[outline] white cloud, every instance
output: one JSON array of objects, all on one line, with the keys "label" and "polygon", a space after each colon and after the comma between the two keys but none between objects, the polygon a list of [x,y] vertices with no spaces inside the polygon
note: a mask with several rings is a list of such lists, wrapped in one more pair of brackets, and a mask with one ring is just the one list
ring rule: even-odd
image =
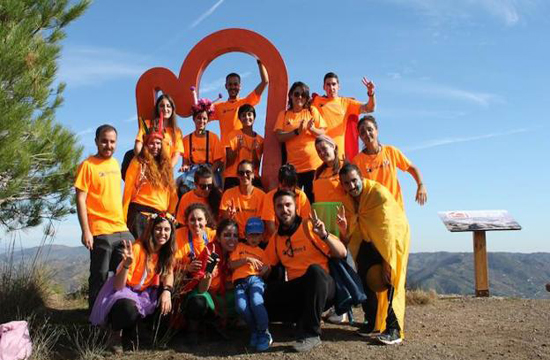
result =
[{"label": "white cloud", "polygon": [[60,62],[59,78],[70,86],[76,86],[97,85],[111,80],[123,78],[138,78],[148,67],[135,60],[140,56],[108,48],[86,47],[68,47],[63,50]]},{"label": "white cloud", "polygon": [[450,137],[432,140],[426,141],[422,143],[408,147],[404,147],[404,150],[409,152],[418,150],[422,150],[435,147],[457,143],[474,141],[498,137],[511,135],[519,133],[524,133],[529,131],[532,129],[520,128],[521,129],[516,129],[505,132],[498,132],[468,137]]},{"label": "white cloud", "polygon": [[81,137],[88,134],[93,133],[94,133],[96,129],[89,127],[84,130],[80,131],[77,134],[76,132],[76,136]]},{"label": "white cloud", "polygon": [[217,8],[220,5],[225,1],[223,0],[218,0],[215,4],[204,13],[200,16],[191,24],[189,28],[193,28],[197,26],[199,24],[205,19],[213,13]]},{"label": "white cloud", "polygon": [[391,2],[401,5],[408,5],[416,8],[425,15],[430,17],[438,24],[443,24],[453,20],[459,19],[463,20],[470,19],[479,13],[487,13],[503,22],[508,26],[512,26],[516,24],[529,12],[541,4],[541,0],[388,0]]},{"label": "white cloud", "polygon": [[129,123],[138,121],[137,120],[137,115],[134,114],[127,118],[122,121],[125,123]]}]

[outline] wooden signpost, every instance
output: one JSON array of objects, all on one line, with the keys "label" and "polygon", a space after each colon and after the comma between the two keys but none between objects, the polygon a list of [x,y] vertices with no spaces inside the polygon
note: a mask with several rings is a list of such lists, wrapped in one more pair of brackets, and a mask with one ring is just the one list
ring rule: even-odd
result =
[{"label": "wooden signpost", "polygon": [[439,216],[449,231],[454,232],[458,232],[473,231],[475,287],[475,292],[477,297],[489,297],[488,269],[486,239],[486,231],[521,230],[521,226],[516,222],[506,210],[481,210],[477,211],[456,211],[438,212]]}]

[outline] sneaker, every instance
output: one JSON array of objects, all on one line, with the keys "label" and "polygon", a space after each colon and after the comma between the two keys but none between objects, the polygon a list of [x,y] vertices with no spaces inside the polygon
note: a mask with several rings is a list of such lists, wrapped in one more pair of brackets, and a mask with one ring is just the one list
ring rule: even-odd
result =
[{"label": "sneaker", "polygon": [[121,331],[112,331],[108,340],[107,347],[114,355],[121,355],[123,352],[122,340],[122,336]]},{"label": "sneaker", "polygon": [[365,323],[362,323],[358,330],[355,333],[360,336],[365,337],[371,337],[378,332],[374,330],[374,325],[367,322],[363,322]]},{"label": "sneaker", "polygon": [[400,331],[397,329],[386,329],[384,332],[377,337],[377,340],[382,343],[386,345],[391,345],[398,344],[402,342],[402,339],[400,335]]},{"label": "sneaker", "polygon": [[331,308],[327,317],[326,316],[326,321],[333,324],[342,324],[346,322],[348,322],[348,318],[347,313],[345,313],[341,315],[337,315],[334,309],[335,308]]},{"label": "sneaker", "polygon": [[273,342],[272,336],[271,336],[270,332],[266,330],[265,332],[259,332],[257,335],[257,339],[256,350],[261,352],[262,351],[266,351]]},{"label": "sneaker", "polygon": [[251,334],[249,344],[250,347],[256,347],[256,346],[258,342],[258,333],[255,331],[254,330]]},{"label": "sneaker", "polygon": [[318,346],[322,344],[320,337],[318,336],[310,336],[302,339],[296,342],[293,346],[294,351],[299,352],[307,352]]}]

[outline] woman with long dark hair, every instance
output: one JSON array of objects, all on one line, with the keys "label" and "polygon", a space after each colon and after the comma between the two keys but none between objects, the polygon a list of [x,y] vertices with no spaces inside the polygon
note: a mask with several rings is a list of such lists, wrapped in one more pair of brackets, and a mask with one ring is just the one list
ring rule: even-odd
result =
[{"label": "woman with long dark hair", "polygon": [[320,166],[322,162],[317,155],[314,143],[317,136],[324,134],[326,128],[326,124],[316,108],[310,108],[310,98],[309,87],[302,82],[294,82],[291,87],[288,94],[288,109],[279,113],[274,129],[274,131],[279,142],[285,145],[287,162],[295,166],[298,176],[298,187],[303,188],[311,203],[313,199],[312,182],[314,178],[315,170]]}]

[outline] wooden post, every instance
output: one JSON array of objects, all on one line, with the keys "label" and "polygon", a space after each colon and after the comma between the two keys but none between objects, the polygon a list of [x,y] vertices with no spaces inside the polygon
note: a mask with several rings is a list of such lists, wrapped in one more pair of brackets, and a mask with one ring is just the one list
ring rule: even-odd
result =
[{"label": "wooden post", "polygon": [[475,286],[475,288],[477,297],[489,297],[488,267],[487,259],[486,240],[486,236],[485,231],[473,231],[474,255]]}]

